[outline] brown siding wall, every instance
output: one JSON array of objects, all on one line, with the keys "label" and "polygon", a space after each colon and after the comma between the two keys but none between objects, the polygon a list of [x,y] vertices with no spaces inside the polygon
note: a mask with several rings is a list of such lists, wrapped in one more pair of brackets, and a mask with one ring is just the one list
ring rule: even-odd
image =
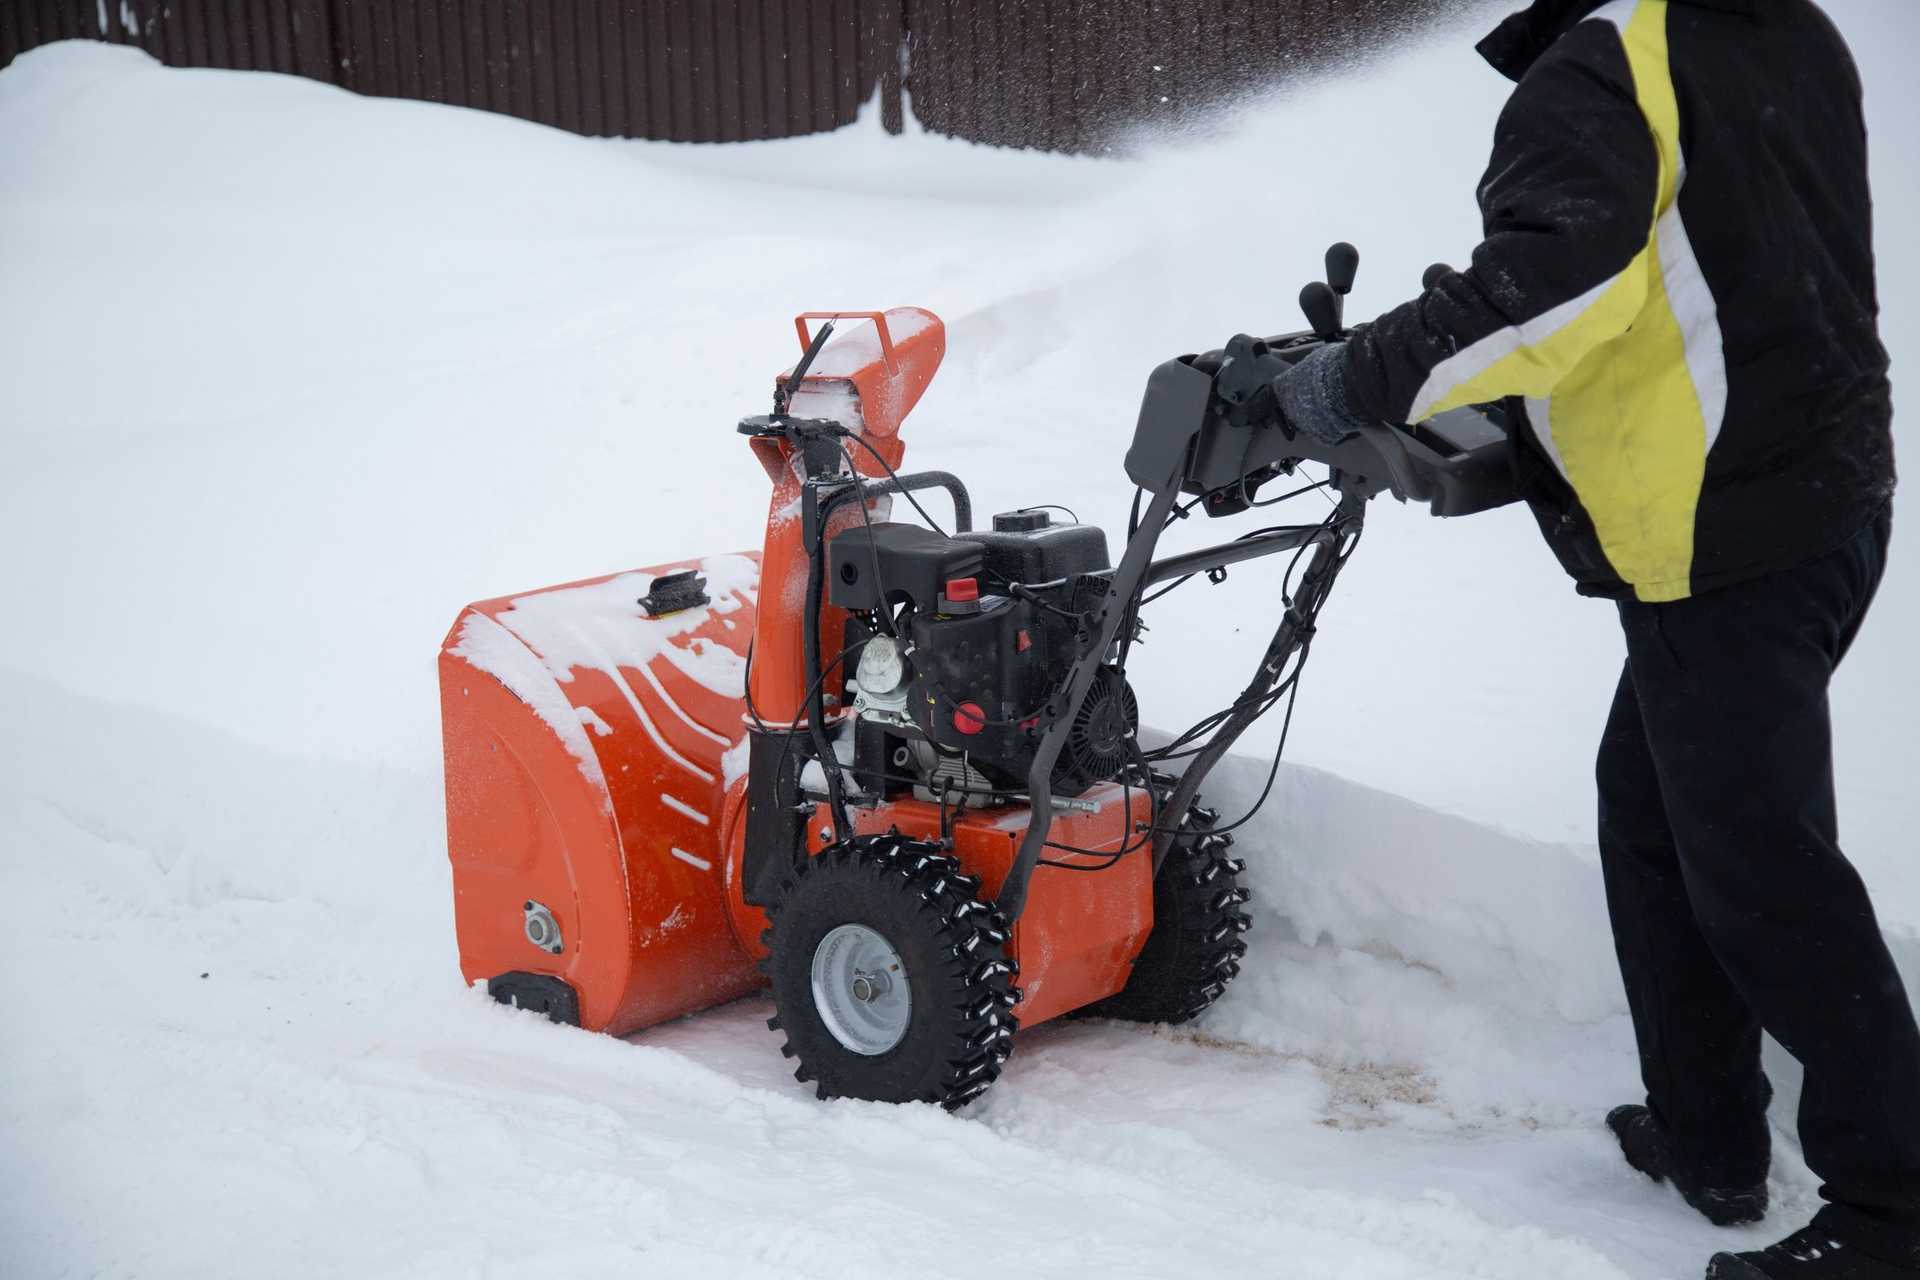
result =
[{"label": "brown siding wall", "polygon": [[71,37],[138,45],[170,65],[264,70],[298,74],[372,95],[417,98],[502,112],[580,133],[692,141],[731,141],[805,134],[849,124],[878,87],[886,127],[901,128],[903,88],[928,129],[992,143],[1084,151],[1104,149],[1127,126],[1174,118],[1381,36],[1437,7],[1441,0],[0,0],[0,67],[27,48]]},{"label": "brown siding wall", "polygon": [[504,112],[579,133],[693,141],[736,141],[815,132],[850,123],[873,90],[873,33],[898,29],[896,0],[391,0],[328,0],[336,83],[370,95],[419,98]]},{"label": "brown siding wall", "polygon": [[1132,126],[1171,121],[1353,52],[1365,50],[1425,20],[1443,7],[1442,0],[907,0],[912,110],[932,130],[997,144],[1081,151],[1104,150]]},{"label": "brown siding wall", "polygon": [[25,50],[60,39],[87,38],[140,46],[170,65],[275,71],[331,80],[328,0],[0,0],[0,67]]}]

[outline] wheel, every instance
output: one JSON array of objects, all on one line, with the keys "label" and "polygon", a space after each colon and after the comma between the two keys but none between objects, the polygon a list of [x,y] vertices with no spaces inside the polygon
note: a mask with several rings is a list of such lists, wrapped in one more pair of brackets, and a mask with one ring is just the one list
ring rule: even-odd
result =
[{"label": "wheel", "polygon": [[1248,949],[1241,936],[1252,924],[1242,906],[1252,895],[1237,882],[1245,862],[1231,856],[1232,834],[1212,831],[1219,814],[1196,803],[1189,808],[1154,886],[1152,931],[1135,962],[1126,986],[1116,994],[1083,1010],[1086,1015],[1144,1022],[1177,1024],[1190,1020],[1212,1005],[1239,971],[1239,961]]},{"label": "wheel", "polygon": [[978,882],[936,846],[891,834],[855,838],[824,850],[796,866],[767,909],[766,961],[776,1012],[767,1025],[786,1034],[782,1053],[797,1060],[795,1078],[816,1084],[818,1096],[938,1103],[951,1111],[982,1094],[996,1079],[1013,1045],[1016,967],[1004,953],[1009,934],[991,908],[977,897]]}]

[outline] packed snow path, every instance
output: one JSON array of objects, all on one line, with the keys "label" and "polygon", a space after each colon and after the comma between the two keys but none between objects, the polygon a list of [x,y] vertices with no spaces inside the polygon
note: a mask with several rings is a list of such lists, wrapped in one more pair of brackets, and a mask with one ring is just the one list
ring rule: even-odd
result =
[{"label": "packed snow path", "polygon": [[[497,1008],[458,983],[441,825],[432,655],[466,600],[757,542],[765,482],[731,430],[792,355],[788,317],[805,307],[925,304],[950,324],[949,362],[907,427],[913,464],[960,471],[983,511],[1057,500],[1113,530],[1125,521],[1120,457],[1146,371],[1167,354],[1295,324],[1292,297],[1336,237],[1363,249],[1356,315],[1404,297],[1428,261],[1464,255],[1476,229],[1470,194],[1503,85],[1472,58],[1469,28],[1123,163],[998,152],[862,126],[824,138],[714,149],[581,140],[509,120],[257,75],[163,70],[131,50],[68,43],[31,53],[0,75],[0,625],[0,949],[14,1003],[0,1041],[0,1273],[26,1275],[646,1274],[780,1277],[932,1275],[1693,1276],[1710,1250],[1774,1232],[1716,1233],[1618,1162],[1598,1117],[1637,1086],[1590,844],[1590,755],[1619,659],[1607,607],[1574,599],[1522,512],[1443,524],[1384,503],[1325,617],[1278,794],[1243,842],[1259,912],[1246,974],[1191,1032],[1069,1022],[1024,1035],[1000,1086],[964,1115],[815,1100],[790,1078],[756,999],[617,1042]],[[1904,523],[1876,616],[1836,688],[1845,830],[1911,978],[1920,976],[1920,866],[1912,856],[1920,536]],[[1920,167],[1899,137],[1920,108],[1901,60],[1920,28],[1905,0],[1835,0],[1870,89],[1888,340],[1901,367],[1920,353]],[[1231,696],[1271,622],[1272,581],[1252,570],[1169,599],[1138,665],[1148,717],[1169,725]],[[1772,1227],[1797,1225],[1813,1184],[1791,1148],[1791,1069],[1787,1067]],[[1212,797],[1229,812],[1259,789],[1264,760],[1230,765]]]}]

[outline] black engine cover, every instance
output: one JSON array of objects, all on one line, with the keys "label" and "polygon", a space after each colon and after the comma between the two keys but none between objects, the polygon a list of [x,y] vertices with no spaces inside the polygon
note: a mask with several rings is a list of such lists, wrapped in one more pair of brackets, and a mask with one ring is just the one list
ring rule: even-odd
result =
[{"label": "black engine cover", "polygon": [[1075,575],[1102,571],[1111,568],[1104,531],[1094,526],[1077,524],[1053,525],[1046,511],[1021,511],[995,515],[993,531],[973,531],[966,536],[984,547],[986,575],[991,582],[1031,584],[1056,581]]},{"label": "black engine cover", "polygon": [[909,599],[918,611],[937,609],[944,583],[955,578],[980,577],[982,591],[1001,590],[1011,584],[1038,585],[1111,568],[1104,530],[1088,525],[1053,525],[1042,510],[997,514],[992,531],[973,531],[951,538],[918,525],[890,522],[854,525],[833,537],[828,545],[828,602],[844,609],[873,609],[881,606],[882,584],[889,604]]},{"label": "black engine cover", "polygon": [[[1048,690],[1064,668],[1064,659],[1049,652],[1060,647],[1048,628],[1036,624],[1035,610],[1026,603],[1001,596],[985,596],[978,612],[958,615],[918,614],[912,624],[914,678],[909,702],[915,722],[930,741],[949,750],[966,752],[974,763],[1002,784],[1021,785],[1035,746],[1034,718],[1040,714]],[[976,726],[976,732],[966,732],[962,725]]]},{"label": "black engine cover", "polygon": [[909,599],[917,610],[935,609],[945,583],[954,578],[979,577],[983,567],[983,546],[977,541],[949,537],[918,525],[878,521],[869,528],[863,523],[844,530],[829,541],[827,555],[829,603],[842,609],[872,609],[886,605]]},{"label": "black engine cover", "polygon": [[[1078,585],[1111,569],[1104,531],[1090,525],[1053,526],[1044,511],[1027,510],[995,516],[994,529],[950,537],[917,525],[889,522],[853,525],[831,538],[827,550],[828,600],[841,609],[873,610],[911,603],[909,713],[923,737],[948,753],[965,753],[969,762],[996,785],[1024,790],[1050,697],[1060,686],[1075,656]],[[1062,792],[1077,792],[1111,774],[1118,733],[1130,736],[1134,727],[1130,693],[1120,684],[1089,699],[1055,776]],[[948,597],[948,583],[971,578],[974,589]],[[1015,584],[1033,589],[1027,599],[1009,592]]]}]

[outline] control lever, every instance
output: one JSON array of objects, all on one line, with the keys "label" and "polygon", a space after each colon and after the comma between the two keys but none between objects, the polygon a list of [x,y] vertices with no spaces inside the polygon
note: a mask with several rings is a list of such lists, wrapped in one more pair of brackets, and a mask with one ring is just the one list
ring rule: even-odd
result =
[{"label": "control lever", "polygon": [[1337,242],[1327,250],[1324,258],[1326,281],[1307,284],[1300,294],[1300,305],[1315,335],[1325,341],[1336,340],[1344,325],[1344,299],[1351,291],[1357,274],[1359,255],[1357,249],[1349,242]]},{"label": "control lever", "polygon": [[1299,296],[1299,304],[1311,328],[1317,337],[1325,341],[1336,340],[1342,325],[1342,299],[1328,283],[1316,281],[1304,286]]},{"label": "control lever", "polygon": [[1344,323],[1344,300],[1353,288],[1359,263],[1358,250],[1349,242],[1336,242],[1327,251],[1324,259],[1327,283],[1336,296],[1339,316]]}]

